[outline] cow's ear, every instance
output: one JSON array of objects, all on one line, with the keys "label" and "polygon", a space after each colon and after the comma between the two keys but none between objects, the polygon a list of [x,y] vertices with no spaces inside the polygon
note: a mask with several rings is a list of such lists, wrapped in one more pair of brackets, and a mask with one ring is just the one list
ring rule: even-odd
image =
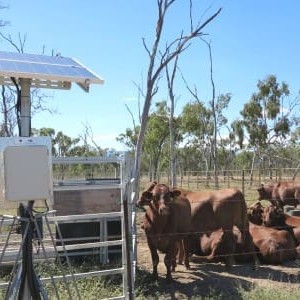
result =
[{"label": "cow's ear", "polygon": [[158,184],[157,181],[152,181],[154,182],[150,182],[145,190],[145,191],[149,191],[149,192],[153,191],[154,187]]},{"label": "cow's ear", "polygon": [[174,197],[179,197],[181,194],[181,190],[177,189],[173,189],[173,197],[176,198]]}]

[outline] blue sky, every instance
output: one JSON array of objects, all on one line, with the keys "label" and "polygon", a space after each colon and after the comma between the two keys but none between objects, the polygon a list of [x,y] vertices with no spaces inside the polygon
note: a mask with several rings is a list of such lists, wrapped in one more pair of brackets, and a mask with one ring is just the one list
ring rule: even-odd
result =
[{"label": "blue sky", "polygon": [[[70,0],[34,1],[1,1],[9,5],[9,9],[1,10],[1,19],[10,21],[11,25],[1,30],[5,34],[9,34],[17,41],[19,33],[27,36],[24,52],[41,54],[44,45],[46,54],[51,55],[52,50],[66,57],[74,57],[105,80],[105,85],[92,85],[88,94],[75,85],[68,91],[42,90],[49,96],[47,103],[58,110],[59,114],[53,115],[43,113],[33,116],[32,128],[51,127],[74,138],[83,133],[85,123],[92,128],[94,137],[102,148],[114,148],[122,151],[123,146],[115,141],[115,137],[133,125],[132,118],[124,104],[129,105],[137,123],[138,117],[138,93],[136,84],[145,86],[148,63],[147,55],[142,43],[142,37],[150,47],[154,37],[157,9],[155,0],[88,0],[75,2]],[[217,94],[232,93],[232,98],[225,115],[231,120],[239,117],[240,110],[256,90],[257,81],[263,79],[269,74],[275,74],[279,82],[284,81],[288,84],[292,93],[291,97],[295,97],[300,89],[300,58],[300,1],[259,0],[237,1],[232,0],[214,1],[206,1],[194,0],[194,23],[206,19],[222,6],[222,11],[218,17],[205,28],[206,38],[212,46],[214,80]],[[209,76],[209,60],[207,47],[199,41],[195,41],[192,46],[180,57],[179,65],[186,79],[191,87],[196,86],[201,99],[208,101],[211,96],[211,86]],[[164,42],[173,40],[183,30],[187,31],[189,25],[188,0],[176,0],[165,21]],[[175,87],[177,113],[181,111],[182,106],[190,101],[191,97],[179,78]],[[152,103],[167,99],[167,91],[163,83]],[[1,51],[15,51],[7,42],[0,41]]]}]

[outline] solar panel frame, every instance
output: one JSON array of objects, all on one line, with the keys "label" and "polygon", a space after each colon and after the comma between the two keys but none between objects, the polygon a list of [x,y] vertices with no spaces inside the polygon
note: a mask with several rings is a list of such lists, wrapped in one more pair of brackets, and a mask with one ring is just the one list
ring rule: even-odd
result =
[{"label": "solar panel frame", "polygon": [[63,89],[70,88],[72,82],[79,84],[87,92],[90,84],[103,84],[104,80],[92,71],[76,60],[77,59],[60,56],[51,56],[22,53],[0,51],[0,84],[13,84],[10,78],[13,77],[18,79],[23,78],[27,78],[32,80],[32,85],[38,87],[59,88]]}]

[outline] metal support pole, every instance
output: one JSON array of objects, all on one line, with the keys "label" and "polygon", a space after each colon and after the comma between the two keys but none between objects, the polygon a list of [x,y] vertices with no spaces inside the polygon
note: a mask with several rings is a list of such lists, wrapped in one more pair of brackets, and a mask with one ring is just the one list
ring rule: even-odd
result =
[{"label": "metal support pole", "polygon": [[128,199],[127,190],[126,192],[123,201],[123,206],[125,231],[125,235],[126,255],[127,275],[128,293],[127,298],[130,300],[134,299],[133,283],[132,270],[131,250],[132,244],[132,235],[128,217],[129,213],[128,203]]},{"label": "metal support pole", "polygon": [[[40,286],[35,272],[33,266],[33,254],[32,243],[34,226],[33,217],[33,209],[34,201],[29,201],[26,207],[21,203],[19,207],[21,214],[21,218],[27,218],[29,222],[29,229],[25,234],[22,229],[22,238],[24,239],[24,243],[22,249],[22,259],[21,284],[18,296],[18,300],[26,300],[30,299],[39,300],[41,299],[40,290]],[[20,135],[23,137],[29,137],[31,134],[31,103],[30,90],[31,80],[26,78],[21,78],[20,81],[21,90],[20,109]]]},{"label": "metal support pole", "polygon": [[29,137],[31,133],[31,105],[30,88],[31,80],[29,79],[22,78],[20,79],[21,91],[21,99],[20,120],[20,131],[21,136],[25,137]]}]

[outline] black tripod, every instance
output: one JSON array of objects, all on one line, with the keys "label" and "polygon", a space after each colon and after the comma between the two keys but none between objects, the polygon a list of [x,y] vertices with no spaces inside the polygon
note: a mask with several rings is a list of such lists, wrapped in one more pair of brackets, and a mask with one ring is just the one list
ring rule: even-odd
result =
[{"label": "black tripod", "polygon": [[48,299],[47,295],[39,279],[34,270],[33,265],[33,249],[32,244],[33,238],[38,238],[39,242],[41,238],[41,232],[37,225],[37,222],[33,213],[33,209],[34,201],[29,201],[27,208],[22,204],[19,205],[19,214],[21,218],[22,247],[22,261],[16,273],[12,283],[8,289],[6,295],[6,299],[10,299],[27,300],[31,299],[35,300]]}]

